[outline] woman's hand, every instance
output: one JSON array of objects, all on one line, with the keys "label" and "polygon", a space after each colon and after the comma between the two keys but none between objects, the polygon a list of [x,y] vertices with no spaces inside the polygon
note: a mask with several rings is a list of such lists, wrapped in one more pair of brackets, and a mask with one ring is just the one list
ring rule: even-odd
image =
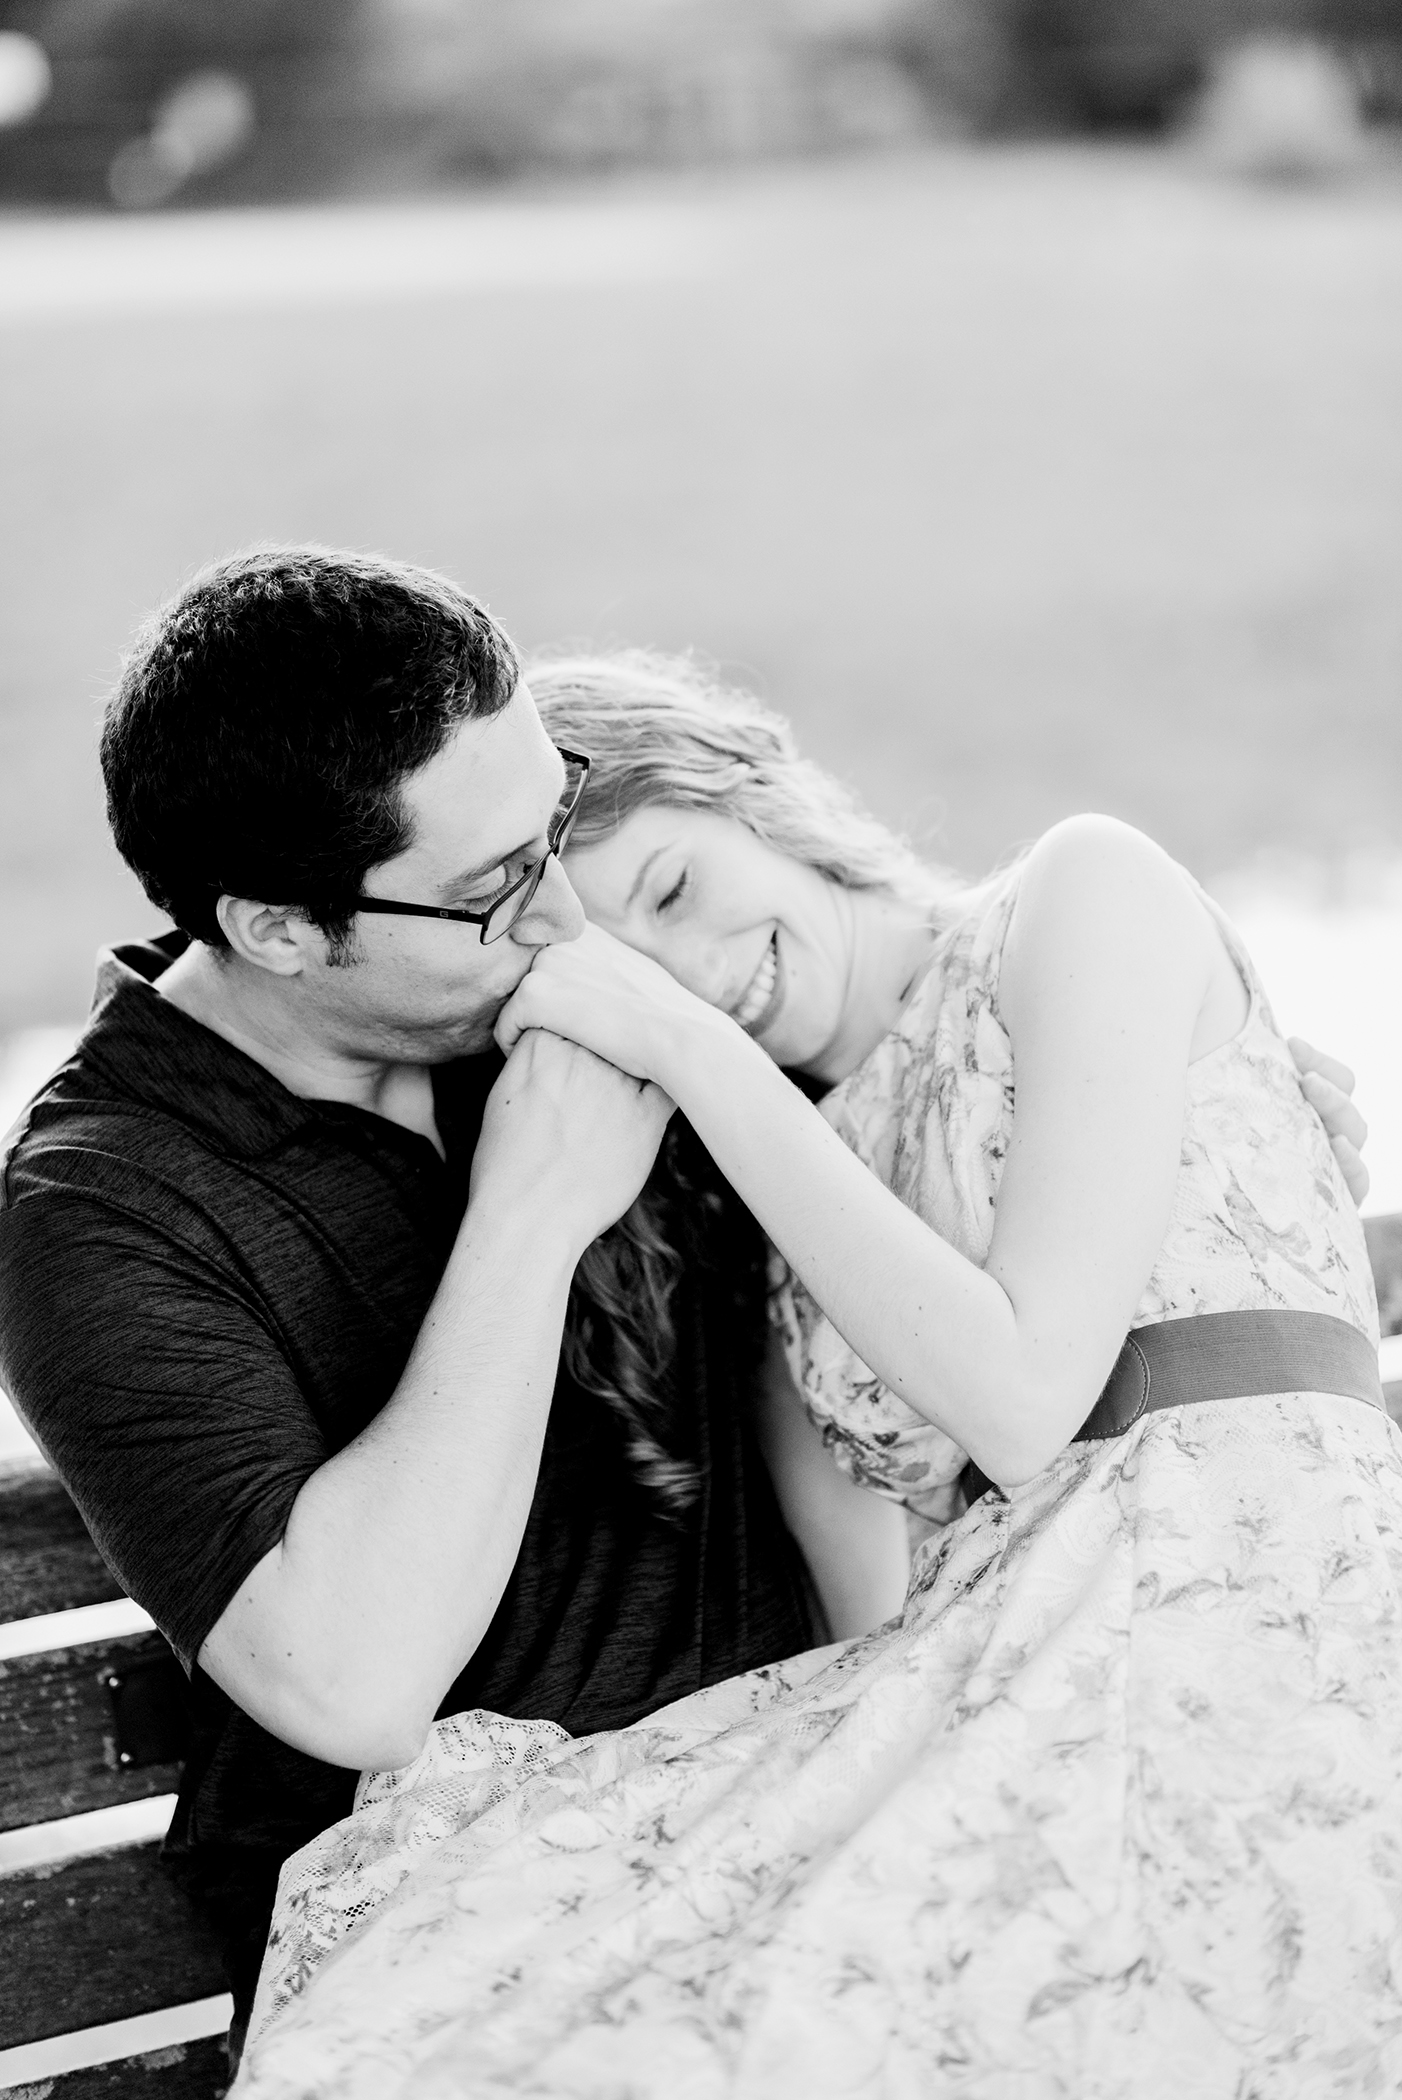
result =
[{"label": "woman's hand", "polygon": [[660,966],[596,926],[588,925],[577,940],[542,948],[531,969],[500,1014],[494,1034],[499,1047],[509,1053],[524,1030],[541,1029],[575,1042],[637,1079],[656,1082],[674,1099],[691,1061],[723,1030],[740,1034],[729,1018],[691,993]]}]

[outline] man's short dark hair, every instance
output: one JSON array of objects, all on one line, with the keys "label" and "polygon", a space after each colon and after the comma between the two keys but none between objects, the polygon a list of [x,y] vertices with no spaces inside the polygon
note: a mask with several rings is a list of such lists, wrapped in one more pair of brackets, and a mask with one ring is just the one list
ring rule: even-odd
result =
[{"label": "man's short dark hair", "polygon": [[314,547],[278,547],[238,555],[206,569],[141,629],[107,710],[101,746],[109,816],[118,848],[155,904],[195,939],[224,947],[215,907],[223,893],[296,908],[325,931],[335,952],[345,952],[357,896],[369,871],[408,848],[411,832],[400,789],[405,779],[436,755],[462,720],[493,715],[509,701],[520,674],[515,647],[482,607],[449,580],[416,567]]}]

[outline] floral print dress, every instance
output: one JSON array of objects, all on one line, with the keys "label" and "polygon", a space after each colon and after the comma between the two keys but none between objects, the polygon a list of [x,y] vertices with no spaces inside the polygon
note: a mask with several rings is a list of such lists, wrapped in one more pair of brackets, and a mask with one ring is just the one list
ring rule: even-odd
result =
[{"label": "floral print dress", "polygon": [[[1293,1392],[1149,1414],[1115,1442],[1073,1443],[1034,1481],[961,1512],[962,1452],[874,1381],[798,1284],[783,1285],[779,1309],[807,1403],[843,1467],[937,1524],[917,1558],[903,1616],[876,1634],[711,1688],[626,1730],[574,1742],[553,1726],[472,1713],[439,1723],[415,1765],[363,1781],[356,1811],[287,1864],[238,2095],[245,2100],[388,2100],[507,2094],[579,2100],[850,2100],[1383,2100],[1402,2091],[1402,1437],[1382,1412],[1356,1400]],[[1252,993],[1241,1032],[1191,1068],[1177,1201],[1135,1322],[1271,1305],[1329,1312],[1377,1339],[1372,1289],[1359,1221],[1246,960],[1223,927]],[[845,1141],[909,1204],[974,1261],[985,1258],[1013,1111],[1013,1056],[998,1010],[998,974],[1017,873],[977,895],[896,1029],[824,1106]]]}]

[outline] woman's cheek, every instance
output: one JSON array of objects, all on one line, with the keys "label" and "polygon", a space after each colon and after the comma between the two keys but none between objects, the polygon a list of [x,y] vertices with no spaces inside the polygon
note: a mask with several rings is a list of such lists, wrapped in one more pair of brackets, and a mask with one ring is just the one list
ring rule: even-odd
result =
[{"label": "woman's cheek", "polygon": [[658,942],[651,951],[654,960],[687,990],[710,1004],[718,1004],[714,974],[702,969],[695,953],[685,941],[675,937]]}]

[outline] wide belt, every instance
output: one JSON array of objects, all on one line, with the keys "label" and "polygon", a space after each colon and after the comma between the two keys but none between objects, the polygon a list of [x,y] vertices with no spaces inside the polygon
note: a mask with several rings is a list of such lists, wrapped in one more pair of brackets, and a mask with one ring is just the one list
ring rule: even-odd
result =
[{"label": "wide belt", "polygon": [[[1345,1321],[1329,1315],[1297,1310],[1268,1309],[1199,1315],[1150,1324],[1130,1331],[1097,1403],[1077,1433],[1075,1441],[1116,1438],[1146,1414],[1182,1405],[1278,1393],[1315,1392],[1360,1400],[1385,1410],[1376,1348],[1366,1335]],[[970,1503],[993,1485],[971,1461],[960,1478]]]}]

